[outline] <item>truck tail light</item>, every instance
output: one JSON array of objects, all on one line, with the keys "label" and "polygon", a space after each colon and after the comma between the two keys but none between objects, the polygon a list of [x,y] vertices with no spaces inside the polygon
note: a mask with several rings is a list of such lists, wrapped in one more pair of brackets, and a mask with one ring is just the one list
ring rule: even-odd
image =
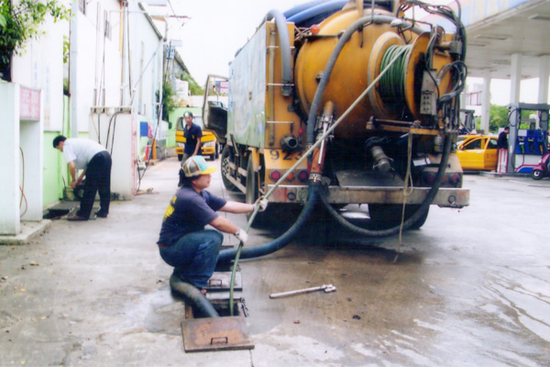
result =
[{"label": "truck tail light", "polygon": [[457,186],[460,182],[460,175],[458,173],[454,173],[450,175],[450,179],[449,180],[453,185]]},{"label": "truck tail light", "polygon": [[308,174],[307,170],[303,170],[298,173],[298,177],[299,181],[303,183],[307,181],[308,179]]},{"label": "truck tail light", "polygon": [[279,171],[275,170],[273,170],[272,172],[271,170],[270,176],[269,176],[272,181],[277,182],[281,177],[281,173]]}]

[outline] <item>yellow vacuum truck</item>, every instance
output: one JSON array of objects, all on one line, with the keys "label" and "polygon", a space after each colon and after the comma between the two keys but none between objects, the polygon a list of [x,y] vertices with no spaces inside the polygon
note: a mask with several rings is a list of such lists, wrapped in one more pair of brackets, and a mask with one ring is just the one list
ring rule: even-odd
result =
[{"label": "yellow vacuum truck", "polygon": [[[284,12],[270,11],[253,36],[237,53],[231,64],[227,80],[218,76],[209,77],[206,88],[208,93],[222,85],[227,85],[228,105],[205,98],[203,113],[205,126],[213,132],[224,146],[221,159],[223,182],[227,189],[244,192],[249,203],[268,193],[271,212],[257,213],[265,219],[278,220],[280,216],[271,215],[276,208],[307,205],[313,184],[318,194],[317,202],[323,202],[333,213],[350,204],[367,204],[369,217],[376,225],[375,235],[395,234],[391,230],[406,222],[405,228],[420,228],[427,218],[429,205],[458,208],[469,205],[469,191],[462,188],[463,173],[455,153],[460,111],[459,96],[464,87],[467,70],[464,62],[466,50],[465,31],[455,10],[447,6],[435,6],[416,1],[313,1]],[[424,20],[412,19],[413,14],[427,14]],[[287,171],[301,161],[292,172]]]}]

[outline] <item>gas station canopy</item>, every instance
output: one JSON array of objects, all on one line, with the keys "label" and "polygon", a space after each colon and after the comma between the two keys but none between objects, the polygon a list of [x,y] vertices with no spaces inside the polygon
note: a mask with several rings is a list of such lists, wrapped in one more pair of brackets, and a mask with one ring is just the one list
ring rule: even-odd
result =
[{"label": "gas station canopy", "polygon": [[[539,78],[540,57],[550,55],[550,0],[510,0],[506,1],[486,0],[459,0],[462,8],[462,20],[467,30],[467,50],[466,63],[471,77],[483,77],[488,69],[491,78],[506,79],[511,78],[511,55],[516,54],[522,54],[521,73],[521,79]],[[456,4],[452,2],[450,6],[456,9]]]}]

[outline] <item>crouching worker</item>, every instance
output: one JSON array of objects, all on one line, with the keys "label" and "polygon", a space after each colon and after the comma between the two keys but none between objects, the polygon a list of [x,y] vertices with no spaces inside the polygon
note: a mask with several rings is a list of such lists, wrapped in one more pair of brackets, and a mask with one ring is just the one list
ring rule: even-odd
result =
[{"label": "crouching worker", "polygon": [[[174,267],[174,273],[180,280],[191,284],[205,292],[208,280],[212,275],[215,269],[223,239],[222,232],[233,235],[245,244],[247,240],[247,233],[238,227],[226,218],[219,215],[217,211],[239,214],[253,212],[257,204],[262,212],[267,206],[267,199],[261,198],[254,204],[250,204],[225,200],[212,194],[205,189],[210,186],[211,175],[218,167],[208,166],[203,156],[193,156],[184,161],[179,172],[179,188],[167,208],[163,220],[159,238],[157,242],[162,259],[168,264]],[[204,229],[209,223],[214,229]]]}]

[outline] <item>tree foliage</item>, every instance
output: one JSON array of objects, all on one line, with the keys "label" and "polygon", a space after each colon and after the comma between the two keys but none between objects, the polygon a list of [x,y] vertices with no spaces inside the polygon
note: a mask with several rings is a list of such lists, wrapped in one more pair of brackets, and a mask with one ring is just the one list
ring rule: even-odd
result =
[{"label": "tree foliage", "polygon": [[[163,82],[162,99],[162,120],[169,121],[169,117],[170,113],[174,111],[178,107],[178,103],[175,98],[175,93],[172,86],[170,82]],[[159,99],[159,94],[157,90],[156,95],[157,102]]]},{"label": "tree foliage", "polygon": [[45,20],[48,15],[53,17],[54,22],[64,19],[69,19],[70,12],[64,6],[59,4],[56,0],[21,0],[14,3],[12,0],[2,0],[0,3],[0,72],[7,72],[8,75],[3,75],[4,79],[11,80],[10,70],[12,56],[21,54],[24,50],[26,44],[31,38],[36,38],[44,33],[40,30],[40,26]]},{"label": "tree foliage", "polygon": [[189,86],[189,91],[190,95],[202,95],[204,94],[204,90],[194,79],[190,74],[186,73],[182,73],[179,77],[180,80],[187,81]]},{"label": "tree foliage", "polygon": [[[505,126],[513,124],[514,122],[509,121],[510,111],[507,106],[490,105],[490,118],[489,131],[493,133],[498,132],[499,128],[504,128]],[[535,111],[525,110],[521,110],[521,114],[520,118],[521,122],[519,128],[522,129],[530,129],[529,116]]]},{"label": "tree foliage", "polygon": [[508,125],[508,113],[509,111],[507,106],[490,105],[490,114],[489,131],[493,133],[497,133],[500,127],[504,127]]}]

